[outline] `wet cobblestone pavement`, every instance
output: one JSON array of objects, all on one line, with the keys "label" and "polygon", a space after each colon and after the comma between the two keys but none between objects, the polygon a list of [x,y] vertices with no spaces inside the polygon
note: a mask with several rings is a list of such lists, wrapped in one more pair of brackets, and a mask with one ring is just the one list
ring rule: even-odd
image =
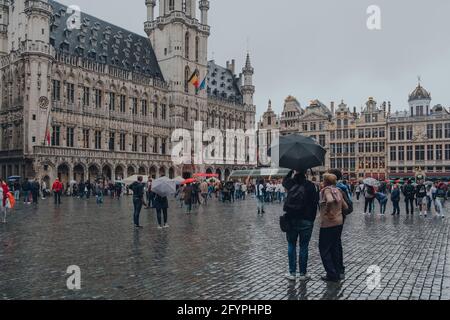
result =
[{"label": "wet cobblestone pavement", "polygon": [[[141,220],[144,230],[133,230],[131,197],[118,200],[105,199],[105,204],[98,208],[94,199],[86,200],[63,198],[63,204],[59,209],[53,206],[52,199],[41,201],[38,208],[19,204],[17,210],[10,215],[6,225],[0,224],[0,299],[248,299],[434,299],[450,299],[449,234],[448,219],[408,217],[403,215],[399,218],[362,215],[360,203],[345,225],[343,239],[347,272],[345,281],[339,284],[328,285],[320,280],[323,270],[318,251],[318,229],[316,225],[310,247],[309,273],[312,277],[311,281],[291,283],[284,278],[287,268],[287,246],[284,234],[279,229],[278,218],[281,211],[280,205],[269,205],[263,217],[257,217],[255,200],[251,199],[231,205],[218,203],[215,199],[206,207],[199,208],[190,216],[185,215],[176,202],[170,202],[169,229],[160,230],[156,228],[156,214],[151,210],[142,209]],[[71,291],[66,288],[67,268],[70,264],[81,267],[81,291]],[[377,264],[381,269],[381,283],[379,288],[369,290],[367,268]]]}]

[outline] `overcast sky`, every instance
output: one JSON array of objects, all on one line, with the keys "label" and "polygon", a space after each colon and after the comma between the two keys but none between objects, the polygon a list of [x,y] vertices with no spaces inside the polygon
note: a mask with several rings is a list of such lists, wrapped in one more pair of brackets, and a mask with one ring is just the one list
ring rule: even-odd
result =
[{"label": "overcast sky", "polygon": [[[244,63],[247,47],[250,51],[255,70],[256,102],[259,117],[266,109],[270,98],[276,112],[281,112],[284,100],[289,95],[296,96],[303,107],[311,100],[317,98],[327,105],[332,101],[340,102],[342,98],[350,107],[357,106],[359,110],[370,95],[379,102],[391,100],[394,110],[406,110],[408,94],[417,86],[417,76],[421,76],[423,86],[431,92],[434,104],[450,105],[450,1],[445,0],[278,0],[211,0],[209,19],[211,34],[209,45],[209,59],[214,58],[218,64],[225,65],[226,61],[235,57],[239,71]],[[65,4],[78,4],[83,11],[145,36],[142,25],[146,18],[145,0],[59,0]],[[366,23],[369,16],[366,11],[369,6],[375,4],[381,8],[381,30],[368,30]]]}]

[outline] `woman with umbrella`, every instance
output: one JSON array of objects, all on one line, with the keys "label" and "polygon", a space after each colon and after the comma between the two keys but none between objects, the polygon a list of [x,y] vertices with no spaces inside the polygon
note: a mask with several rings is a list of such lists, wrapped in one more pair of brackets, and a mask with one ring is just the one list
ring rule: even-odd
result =
[{"label": "woman with umbrella", "polygon": [[[158,229],[167,228],[170,226],[167,224],[168,218],[168,199],[167,197],[176,193],[176,182],[166,177],[162,177],[152,182],[152,191],[154,194],[153,204],[155,209],[156,209],[157,215]],[[162,213],[164,219],[162,222]]]},{"label": "woman with umbrella", "polygon": [[376,197],[376,193],[375,188],[379,186],[379,182],[375,179],[371,178],[368,178],[363,181],[364,185],[364,192],[365,202],[364,213],[367,214],[373,214],[374,212],[374,202]]}]

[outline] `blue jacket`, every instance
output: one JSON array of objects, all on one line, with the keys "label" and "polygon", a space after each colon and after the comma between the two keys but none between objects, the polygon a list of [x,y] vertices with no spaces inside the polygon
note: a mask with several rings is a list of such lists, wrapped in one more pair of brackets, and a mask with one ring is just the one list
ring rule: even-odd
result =
[{"label": "blue jacket", "polygon": [[341,191],[346,192],[349,200],[350,204],[353,204],[352,198],[352,194],[348,185],[343,184],[345,183],[339,182],[337,185],[337,189],[338,187]]},{"label": "blue jacket", "polygon": [[391,201],[400,201],[400,196],[401,194],[400,189],[394,189],[391,194]]},{"label": "blue jacket", "polygon": [[378,192],[375,195],[375,197],[380,203],[387,202],[388,198],[387,197],[384,193]]}]

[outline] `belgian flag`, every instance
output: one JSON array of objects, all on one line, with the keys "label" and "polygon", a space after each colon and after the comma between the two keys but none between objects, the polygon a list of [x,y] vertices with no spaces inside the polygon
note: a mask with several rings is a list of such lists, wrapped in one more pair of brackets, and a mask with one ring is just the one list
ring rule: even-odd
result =
[{"label": "belgian flag", "polygon": [[191,76],[188,82],[189,83],[195,86],[196,89],[199,89],[200,85],[200,80],[198,75],[199,71],[197,70],[195,70],[193,74]]}]

